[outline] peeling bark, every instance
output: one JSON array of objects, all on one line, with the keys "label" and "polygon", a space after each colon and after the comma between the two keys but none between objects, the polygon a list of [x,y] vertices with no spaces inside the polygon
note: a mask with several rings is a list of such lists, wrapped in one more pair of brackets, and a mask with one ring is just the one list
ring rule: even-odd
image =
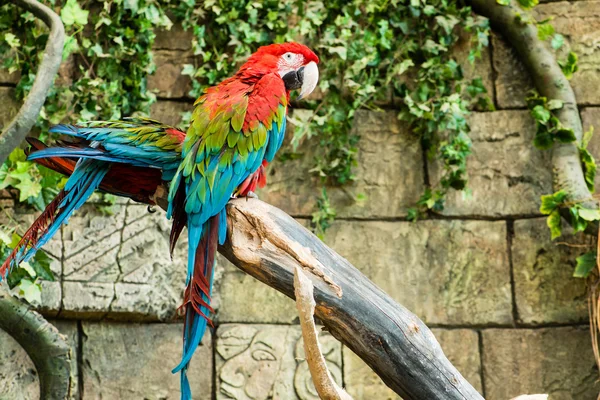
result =
[{"label": "peeling bark", "polygon": [[58,15],[52,10],[36,0],[12,0],[12,3],[29,11],[39,18],[49,27],[50,31],[42,60],[38,68],[32,88],[15,118],[8,124],[0,135],[0,165],[4,163],[12,151],[22,143],[29,132],[34,125],[61,64],[65,33],[63,24]]}]

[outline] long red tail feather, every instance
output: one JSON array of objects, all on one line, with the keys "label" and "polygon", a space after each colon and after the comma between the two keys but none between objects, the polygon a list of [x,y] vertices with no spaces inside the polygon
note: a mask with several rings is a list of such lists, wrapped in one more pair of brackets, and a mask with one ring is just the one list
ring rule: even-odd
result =
[{"label": "long red tail feather", "polygon": [[56,197],[46,208],[25,233],[17,245],[13,250],[9,256],[4,262],[0,268],[0,278],[4,279],[10,271],[12,265],[16,265],[15,259],[20,254],[24,254],[29,247],[35,246],[42,235],[47,232],[49,227],[55,220],[60,213],[58,209],[59,205],[66,195],[66,194],[62,189]]}]

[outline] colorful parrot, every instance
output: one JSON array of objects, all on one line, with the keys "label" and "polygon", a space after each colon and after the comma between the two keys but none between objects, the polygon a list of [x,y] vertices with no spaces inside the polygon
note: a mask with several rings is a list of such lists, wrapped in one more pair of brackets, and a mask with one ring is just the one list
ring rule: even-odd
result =
[{"label": "colorful parrot", "polygon": [[271,162],[282,144],[285,132],[287,111],[291,90],[300,89],[299,98],[310,94],[316,86],[318,79],[318,57],[306,46],[296,43],[285,43],[260,47],[238,71],[235,75],[208,89],[196,100],[191,122],[184,141],[182,151],[182,160],[171,183],[169,197],[168,217],[172,217],[171,249],[185,225],[188,229],[188,272],[184,300],[185,314],[183,356],[180,363],[172,372],[181,372],[182,399],[191,399],[191,392],[186,373],[191,357],[199,344],[209,323],[210,301],[217,243],[223,244],[226,237],[226,204],[239,187],[258,170],[264,161]]},{"label": "colorful parrot", "polygon": [[64,188],[30,227],[12,253],[0,268],[0,280],[8,274],[10,269],[32,257],[91,195],[96,189],[152,205],[154,193],[160,184],[170,181],[168,217],[173,219],[170,243],[172,252],[183,227],[188,226],[188,271],[183,308],[185,312],[184,339],[182,361],[172,372],[181,372],[182,399],[192,399],[186,372],[191,358],[209,323],[210,299],[217,243],[224,243],[226,235],[225,206],[230,198],[250,195],[257,186],[262,187],[266,184],[265,168],[282,144],[285,132],[287,110],[291,90],[299,90],[299,99],[311,93],[318,82],[318,57],[306,46],[296,43],[285,43],[262,47],[250,57],[234,76],[209,89],[196,101],[191,123],[187,133],[150,119],[137,118],[124,121],[95,122],[84,126],[58,125],[49,131],[78,138],[73,142],[60,142],[58,147],[49,148],[35,139],[28,140],[34,149],[27,158],[71,177]]}]

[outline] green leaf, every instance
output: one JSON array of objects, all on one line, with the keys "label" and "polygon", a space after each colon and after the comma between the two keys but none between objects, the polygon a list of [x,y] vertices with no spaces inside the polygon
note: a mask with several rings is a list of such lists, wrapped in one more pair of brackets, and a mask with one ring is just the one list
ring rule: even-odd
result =
[{"label": "green leaf", "polygon": [[543,41],[544,41],[551,37],[555,32],[554,27],[549,23],[544,23],[542,24],[538,24],[537,29],[538,27],[538,38]]},{"label": "green leaf", "polygon": [[548,100],[547,107],[550,111],[551,110],[561,109],[562,108],[564,104],[562,100],[557,99],[553,99],[549,101]]},{"label": "green leaf", "polygon": [[508,6],[510,4],[510,0],[496,0],[497,4],[503,5],[504,6]]},{"label": "green leaf", "polygon": [[572,79],[573,75],[578,69],[578,57],[575,52],[570,52],[567,57],[567,59],[563,61],[559,61],[559,64],[564,74],[567,79]]},{"label": "green leaf", "polygon": [[541,123],[546,123],[550,118],[550,114],[549,110],[544,107],[545,106],[537,105],[531,110],[531,114],[535,120]]},{"label": "green leaf", "polygon": [[69,56],[71,54],[79,49],[79,45],[76,38],[73,36],[67,36],[65,39],[62,56],[62,60],[65,61]]},{"label": "green leaf", "polygon": [[20,40],[13,34],[9,32],[10,33],[5,33],[4,38],[4,39],[9,46],[10,47],[14,49],[17,49],[20,45]]},{"label": "green leaf", "polygon": [[89,11],[82,9],[77,1],[78,0],[67,0],[66,5],[62,9],[60,15],[62,20],[64,24],[68,26],[73,25],[85,26],[87,24],[88,20]]},{"label": "green leaf", "polygon": [[572,129],[563,127],[556,130],[555,135],[554,135],[556,139],[562,143],[567,143],[574,142],[576,139],[574,132]]},{"label": "green leaf", "polygon": [[25,162],[26,160],[26,156],[24,151],[20,148],[15,148],[10,154],[8,159],[11,163],[15,163],[20,162],[18,161]]},{"label": "green leaf", "polygon": [[578,211],[580,210],[575,206],[569,208],[569,212],[571,217],[571,226],[573,227],[574,233],[581,232],[585,230],[587,226],[587,221],[580,216]]},{"label": "green leaf", "polygon": [[584,254],[576,258],[577,263],[573,275],[574,277],[583,278],[587,278],[597,265],[597,251],[593,251]]},{"label": "green leaf", "polygon": [[578,208],[578,213],[580,217],[587,221],[593,221],[600,220],[600,209],[596,209]]},{"label": "green leaf", "polygon": [[557,50],[561,48],[564,44],[564,36],[560,34],[555,34],[552,39],[551,42],[551,47],[555,50]]},{"label": "green leaf", "polygon": [[18,286],[19,294],[24,297],[26,301],[32,304],[41,304],[41,286],[37,283],[33,282],[28,279],[22,279]]},{"label": "green leaf", "polygon": [[551,239],[553,240],[561,236],[562,232],[561,219],[560,213],[558,209],[555,209],[548,217],[546,221],[548,227],[549,227],[551,234]]},{"label": "green leaf", "polygon": [[54,275],[50,268],[52,260],[44,251],[38,250],[35,255],[32,261],[30,261],[31,266],[35,271],[38,277],[44,280],[54,281]]},{"label": "green leaf", "polygon": [[580,146],[579,150],[580,158],[585,179],[588,190],[593,193],[594,191],[596,171],[597,169],[594,157],[591,154],[586,148]]},{"label": "green leaf", "polygon": [[537,132],[534,138],[534,146],[539,149],[542,150],[546,150],[552,147],[553,143],[554,143],[552,135],[551,135],[546,131],[542,132]]},{"label": "green leaf", "polygon": [[529,9],[534,7],[534,6],[538,5],[539,1],[540,0],[518,0],[519,5],[525,9]]},{"label": "green leaf", "polygon": [[541,198],[542,204],[541,202],[540,211],[543,214],[548,215],[550,214],[559,207],[565,202],[567,198],[567,193],[563,190],[547,195],[542,195]]}]

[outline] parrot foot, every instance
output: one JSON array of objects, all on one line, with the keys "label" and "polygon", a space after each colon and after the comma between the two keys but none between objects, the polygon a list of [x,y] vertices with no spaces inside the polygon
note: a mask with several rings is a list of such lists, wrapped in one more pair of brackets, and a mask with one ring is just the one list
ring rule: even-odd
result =
[{"label": "parrot foot", "polygon": [[259,197],[255,192],[251,191],[249,191],[246,195],[247,198],[259,199]]}]

